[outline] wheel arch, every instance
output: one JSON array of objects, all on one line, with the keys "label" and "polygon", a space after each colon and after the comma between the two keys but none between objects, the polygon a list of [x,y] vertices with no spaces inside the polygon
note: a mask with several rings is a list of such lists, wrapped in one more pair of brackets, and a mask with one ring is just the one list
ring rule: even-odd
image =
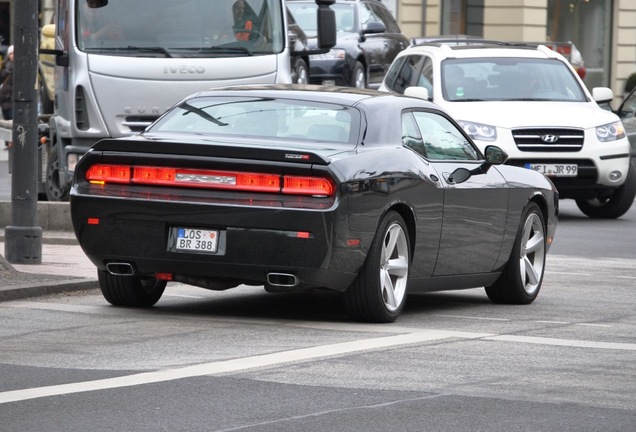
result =
[{"label": "wheel arch", "polygon": [[383,217],[390,211],[394,211],[398,213],[402,218],[405,222],[410,245],[410,258],[412,262],[415,249],[416,233],[416,220],[415,213],[412,207],[405,203],[404,202],[394,203],[394,204],[387,208],[383,215]]},{"label": "wheel arch", "polygon": [[548,205],[544,196],[540,193],[536,193],[529,199],[528,203],[533,202],[538,205],[543,217],[543,222],[547,232],[547,227],[549,219],[548,209]]}]

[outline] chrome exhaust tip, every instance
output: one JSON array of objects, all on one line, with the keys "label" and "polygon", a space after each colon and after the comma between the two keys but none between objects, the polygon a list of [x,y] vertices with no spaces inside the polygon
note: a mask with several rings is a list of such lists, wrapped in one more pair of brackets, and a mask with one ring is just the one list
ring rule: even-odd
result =
[{"label": "chrome exhaust tip", "polygon": [[297,276],[292,274],[284,273],[267,273],[267,283],[272,286],[279,287],[293,287],[298,286],[299,282],[300,282]]},{"label": "chrome exhaust tip", "polygon": [[135,272],[133,267],[131,263],[117,262],[106,263],[106,268],[109,273],[116,276],[132,276]]}]

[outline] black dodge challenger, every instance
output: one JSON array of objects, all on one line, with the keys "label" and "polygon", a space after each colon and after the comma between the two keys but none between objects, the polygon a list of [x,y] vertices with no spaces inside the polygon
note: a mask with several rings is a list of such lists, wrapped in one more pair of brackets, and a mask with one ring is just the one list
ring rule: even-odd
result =
[{"label": "black dodge challenger", "polygon": [[508,155],[494,145],[480,151],[449,116],[433,103],[411,97],[349,88],[294,85],[230,87],[205,91],[186,97],[137,137],[101,140],[77,164],[70,202],[75,234],[85,253],[96,266],[101,290],[106,300],[116,306],[150,307],[160,299],[169,280],[219,291],[241,285],[263,286],[270,291],[298,289],[327,289],[340,292],[353,319],[372,322],[392,322],[400,315],[409,292],[485,287],[486,295],[495,303],[529,304],[537,297],[543,278],[546,256],[555,232],[558,216],[558,193],[549,179],[534,171],[502,164]]}]

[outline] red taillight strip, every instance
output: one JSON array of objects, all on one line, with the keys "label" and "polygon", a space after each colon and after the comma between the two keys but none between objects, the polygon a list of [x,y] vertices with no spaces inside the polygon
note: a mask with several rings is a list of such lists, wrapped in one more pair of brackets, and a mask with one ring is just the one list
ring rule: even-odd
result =
[{"label": "red taillight strip", "polygon": [[104,164],[94,164],[86,171],[86,180],[93,184],[117,183],[122,184],[141,184],[177,187],[186,187],[276,193],[295,195],[330,196],[334,193],[335,189],[333,184],[329,179],[321,177],[297,176],[262,173],[227,171],[188,169],[165,167],[139,166]]}]

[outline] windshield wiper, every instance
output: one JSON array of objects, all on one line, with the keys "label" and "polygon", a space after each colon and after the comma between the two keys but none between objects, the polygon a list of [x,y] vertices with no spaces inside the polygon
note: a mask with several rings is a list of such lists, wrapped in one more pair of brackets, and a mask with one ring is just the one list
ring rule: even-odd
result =
[{"label": "windshield wiper", "polygon": [[232,47],[224,46],[212,46],[208,47],[202,47],[182,48],[179,49],[185,49],[190,50],[197,51],[201,53],[242,53],[251,56],[253,55],[252,51],[246,47],[242,46],[230,46]]},{"label": "windshield wiper", "polygon": [[160,53],[165,55],[165,57],[172,58],[172,54],[164,47],[146,47],[129,46],[125,47],[90,47],[84,48],[84,51],[91,52],[136,52],[145,52]]},{"label": "windshield wiper", "polygon": [[125,48],[127,49],[125,50],[134,50],[150,52],[154,52],[163,53],[167,58],[171,58],[173,57],[171,53],[164,47],[157,46],[155,47],[143,47],[133,46],[129,46]]}]

